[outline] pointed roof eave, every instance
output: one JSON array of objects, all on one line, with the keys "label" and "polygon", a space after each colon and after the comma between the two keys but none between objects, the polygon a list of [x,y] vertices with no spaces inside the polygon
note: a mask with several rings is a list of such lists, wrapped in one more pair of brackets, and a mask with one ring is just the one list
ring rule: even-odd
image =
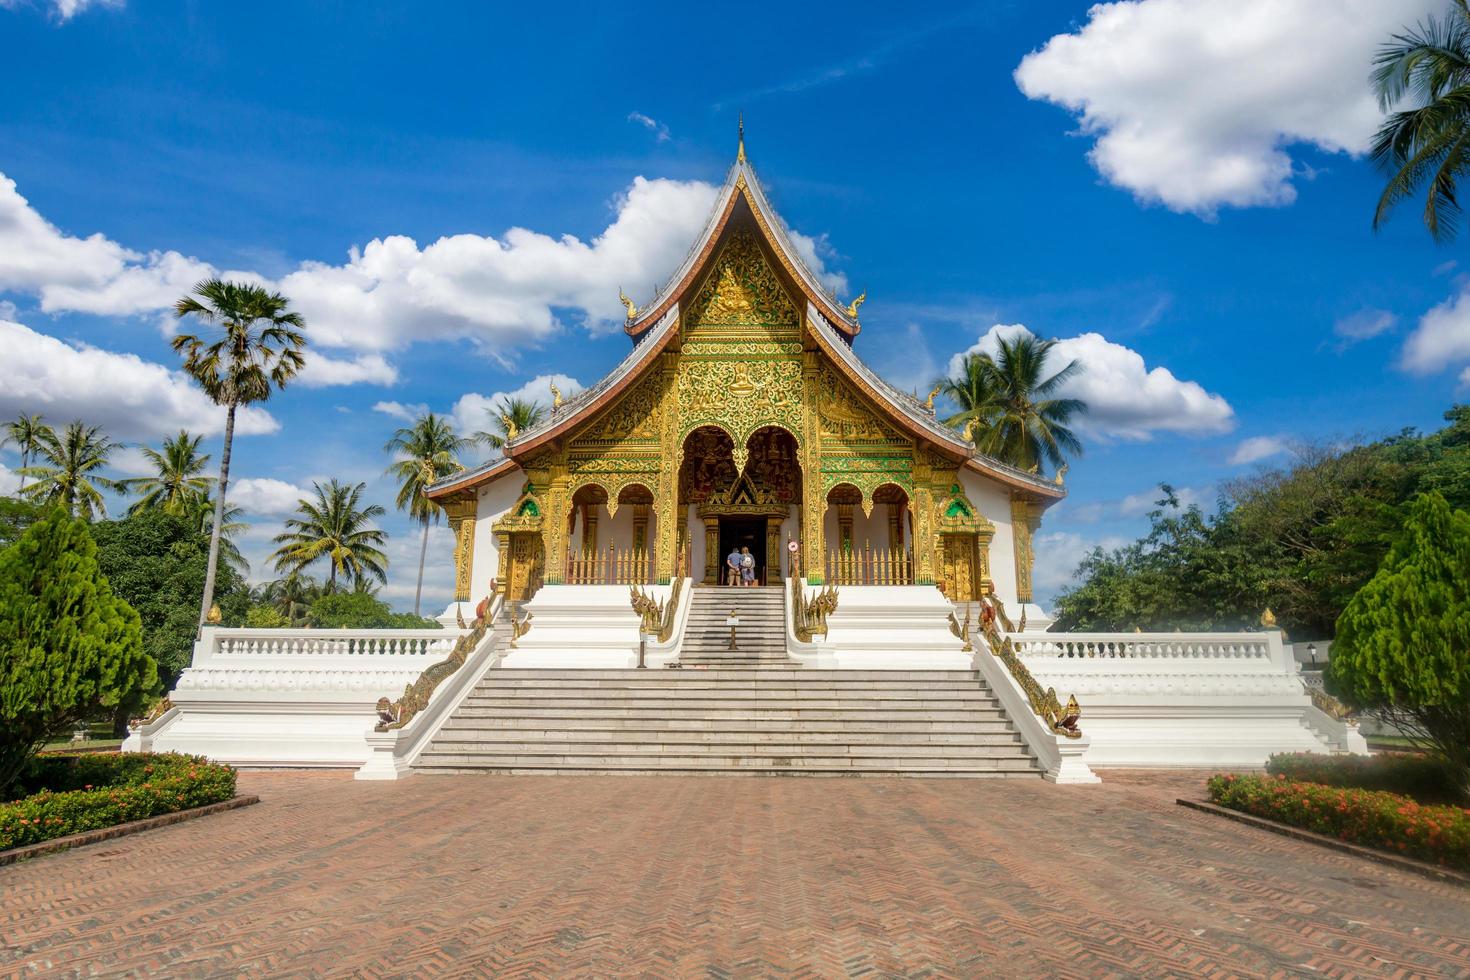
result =
[{"label": "pointed roof eave", "polygon": [[807,318],[811,333],[825,353],[842,369],[847,379],[912,435],[927,442],[971,469],[1014,489],[1036,496],[1047,506],[1067,495],[1063,487],[1036,474],[1029,473],[978,452],[974,446],[953,429],[942,424],[914,399],[890,385],[860,359],[849,344],[845,343],[815,307],[809,304]]},{"label": "pointed roof eave", "polygon": [[519,467],[513,460],[501,456],[492,459],[476,467],[442,478],[424,489],[424,495],[431,500],[442,500],[462,491],[473,489]]},{"label": "pointed roof eave", "polygon": [[704,229],[657,300],[625,324],[625,332],[636,338],[643,334],[692,288],[705,268],[734,210],[737,200],[743,196],[765,238],[788,275],[797,282],[809,302],[822,310],[825,318],[850,339],[861,331],[859,321],[825,289],[791,242],[785,223],[771,206],[753,169],[742,153],[733,164]]}]

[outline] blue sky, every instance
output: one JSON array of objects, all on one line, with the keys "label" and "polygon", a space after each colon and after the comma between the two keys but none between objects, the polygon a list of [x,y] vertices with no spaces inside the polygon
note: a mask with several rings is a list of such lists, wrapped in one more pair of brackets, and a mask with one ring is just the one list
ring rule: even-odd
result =
[{"label": "blue sky", "polygon": [[[163,308],[202,271],[247,273],[278,284],[309,315],[316,373],[267,404],[237,441],[234,472],[257,525],[246,544],[257,575],[296,489],[330,476],[370,482],[374,498],[392,507],[381,447],[399,421],[390,413],[422,404],[473,422],[485,397],[526,387],[543,395],[547,376],[592,383],[626,352],[616,288],[644,301],[683,255],[734,155],[737,112],[745,111],[748,151],[774,203],[843,295],[869,291],[857,351],[895,383],[916,389],[998,325],[1022,324],[1083,360],[1095,417],[1067,480],[1072,495],[1044,521],[1037,581],[1048,598],[1086,547],[1134,537],[1158,482],[1169,481],[1212,506],[1214,487],[1259,465],[1284,462],[1287,444],[1433,427],[1470,379],[1470,314],[1459,245],[1435,247],[1410,204],[1376,235],[1369,223],[1382,178],[1360,153],[1379,116],[1366,87],[1367,57],[1384,35],[1441,4],[1360,0],[1147,0],[1131,5],[990,2],[907,13],[890,4],[719,8],[593,5],[541,9],[477,4],[218,4],[0,0],[0,174],[0,273],[0,311],[11,368],[0,381],[0,415],[40,410],[55,424],[80,416],[134,445],[219,423],[175,375]],[[410,605],[418,540],[395,514],[391,600]],[[447,534],[437,530],[425,606],[443,607],[450,583]]]}]

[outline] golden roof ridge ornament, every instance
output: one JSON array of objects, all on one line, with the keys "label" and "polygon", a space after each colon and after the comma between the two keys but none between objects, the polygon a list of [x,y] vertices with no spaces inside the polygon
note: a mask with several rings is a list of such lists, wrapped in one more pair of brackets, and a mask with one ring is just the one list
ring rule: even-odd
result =
[{"label": "golden roof ridge ornament", "polygon": [[858,310],[866,300],[866,292],[864,289],[846,308],[847,315],[855,321],[858,317]]},{"label": "golden roof ridge ornament", "polygon": [[738,130],[738,138],[737,163],[746,164],[746,158],[744,142],[743,110],[739,113]]},{"label": "golden roof ridge ornament", "polygon": [[549,382],[549,388],[553,398],[552,409],[553,415],[557,412],[563,403],[563,397],[561,392],[554,382]]},{"label": "golden roof ridge ornament", "polygon": [[925,408],[932,416],[935,412],[935,398],[941,391],[944,385],[940,384],[934,387],[929,393],[926,401],[924,405]]},{"label": "golden roof ridge ornament", "polygon": [[626,318],[627,322],[633,321],[638,315],[640,311],[633,301],[625,294],[621,287],[619,287],[619,298],[626,309]]},{"label": "golden roof ridge ornament", "polygon": [[500,419],[506,431],[505,440],[508,443],[516,439],[518,432],[518,427],[514,419],[508,413],[500,413]]}]

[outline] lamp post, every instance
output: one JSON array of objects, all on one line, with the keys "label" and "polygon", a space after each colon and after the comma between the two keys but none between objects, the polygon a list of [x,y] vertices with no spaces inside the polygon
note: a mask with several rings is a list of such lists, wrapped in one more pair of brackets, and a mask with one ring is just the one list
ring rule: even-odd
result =
[{"label": "lamp post", "polygon": [[726,625],[730,626],[730,637],[727,649],[731,651],[738,651],[736,633],[736,627],[739,625],[738,610],[732,609],[726,620]]}]

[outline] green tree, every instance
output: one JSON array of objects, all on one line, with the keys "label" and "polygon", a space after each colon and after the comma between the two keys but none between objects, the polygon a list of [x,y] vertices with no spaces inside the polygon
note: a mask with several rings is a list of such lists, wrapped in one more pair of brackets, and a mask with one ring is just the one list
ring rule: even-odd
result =
[{"label": "green tree", "polygon": [[1410,502],[1403,527],[1376,574],[1351,600],[1339,620],[1326,680],[1332,692],[1358,706],[1373,710],[1418,741],[1434,749],[1451,767],[1466,797],[1470,799],[1470,590],[1470,513],[1453,510],[1440,494],[1428,493]]},{"label": "green tree", "polygon": [[[140,615],[146,652],[156,661],[165,686],[171,689],[182,670],[190,665],[197,626],[195,604],[207,574],[209,535],[194,519],[151,510],[93,525],[98,563],[116,595],[126,600]],[[250,604],[250,592],[240,573],[224,562],[218,572],[215,599],[227,624],[241,624]]]},{"label": "green tree", "polygon": [[59,437],[53,432],[43,433],[37,458],[43,462],[20,469],[19,474],[37,478],[25,491],[29,499],[49,505],[61,505],[70,514],[87,520],[106,516],[106,505],[101,491],[122,492],[122,484],[99,474],[119,446],[104,435],[100,426],[85,426],[79,421],[71,422]]},{"label": "green tree", "polygon": [[324,595],[312,604],[309,619],[311,625],[320,628],[376,629],[381,628],[440,628],[437,622],[410,614],[393,612],[389,606],[369,593],[354,591]]},{"label": "green tree", "polygon": [[267,583],[259,589],[256,598],[258,603],[269,606],[280,614],[290,626],[306,625],[310,605],[323,595],[322,586],[310,577],[293,572],[283,578]]},{"label": "green tree", "polygon": [[420,615],[423,577],[430,525],[439,521],[443,508],[424,494],[428,486],[459,469],[458,454],[467,446],[467,441],[457,437],[446,419],[431,412],[418,418],[412,426],[399,428],[385,446],[385,452],[400,456],[388,469],[388,473],[398,478],[399,488],[395,503],[397,509],[407,511],[412,519],[422,525],[421,551],[415,596],[414,615]]},{"label": "green tree", "polygon": [[202,474],[211,457],[198,452],[202,436],[192,436],[182,429],[176,437],[164,441],[161,451],[148,447],[142,447],[142,453],[155,470],[153,475],[120,481],[128,491],[138,494],[140,498],[130,507],[129,514],[156,508],[179,517],[197,510],[201,502],[207,501],[214,479]]},{"label": "green tree", "polygon": [[101,713],[136,708],[157,686],[156,664],[145,654],[138,614],[113,592],[97,563],[95,545],[85,523],[57,508],[50,516],[28,529],[17,543],[0,553],[0,791],[14,780],[28,759],[48,740]]},{"label": "green tree", "polygon": [[[47,441],[55,439],[55,434],[49,425],[45,424],[41,415],[29,415],[21,414],[17,419],[6,424],[3,438],[0,438],[0,444],[13,443],[21,455],[21,470],[25,469]],[[23,493],[26,488],[23,477],[18,492]]]},{"label": "green tree", "polygon": [[181,298],[173,307],[177,318],[193,317],[216,329],[207,337],[182,332],[171,340],[174,351],[184,354],[184,368],[210,399],[227,410],[208,565],[197,623],[204,625],[212,604],[218,565],[236,415],[239,406],[268,400],[273,390],[283,389],[303,367],[306,343],[303,317],[289,310],[289,302],[284,296],[255,285],[209,279],[196,284],[192,295]]},{"label": "green tree", "polygon": [[1385,44],[1374,59],[1373,84],[1385,113],[1411,98],[1415,107],[1389,113],[1372,140],[1371,151],[1374,159],[1390,176],[1376,208],[1373,227],[1381,227],[1394,207],[1423,188],[1427,189],[1423,220],[1435,241],[1445,242],[1457,234],[1461,209],[1457,197],[1457,183],[1470,164],[1470,8],[1465,0],[1451,0],[1450,9],[1441,17],[1429,16],[1418,27],[1408,28]]},{"label": "green tree", "polygon": [[38,504],[16,498],[0,496],[0,548],[7,547],[17,541],[26,529],[47,515],[48,509]]},{"label": "green tree", "polygon": [[[236,505],[227,504],[224,509],[219,544],[219,556],[222,561],[241,575],[248,574],[249,564],[240,550],[235,539],[251,527],[243,518],[244,509]],[[216,505],[212,497],[203,497],[194,502],[186,518],[199,528],[207,538],[212,536]]]},{"label": "green tree", "polygon": [[471,438],[491,449],[502,449],[509,440],[512,424],[517,434],[522,433],[541,423],[545,417],[546,409],[540,402],[506,395],[490,413],[492,429],[479,431]]},{"label": "green tree", "polygon": [[1085,402],[1075,398],[1056,397],[1063,386],[1082,372],[1082,364],[1074,360],[1052,373],[1049,364],[1057,343],[1023,332],[1011,337],[999,337],[996,356],[982,352],[965,356],[960,377],[939,380],[941,388],[961,409],[945,421],[957,427],[975,420],[975,443],[981,452],[1024,470],[1038,471],[1044,463],[1056,468],[1084,451],[1070,425],[1089,410]]},{"label": "green tree", "polygon": [[328,562],[327,594],[334,593],[339,572],[356,580],[371,577],[385,583],[388,558],[380,549],[386,542],[386,534],[370,524],[386,512],[380,504],[361,505],[366,483],[350,486],[333,479],[326,484],[314,483],[315,500],[301,500],[298,505],[298,516],[287,519],[285,532],[273,540],[281,546],[272,555],[277,571],[297,573],[324,556]]}]

